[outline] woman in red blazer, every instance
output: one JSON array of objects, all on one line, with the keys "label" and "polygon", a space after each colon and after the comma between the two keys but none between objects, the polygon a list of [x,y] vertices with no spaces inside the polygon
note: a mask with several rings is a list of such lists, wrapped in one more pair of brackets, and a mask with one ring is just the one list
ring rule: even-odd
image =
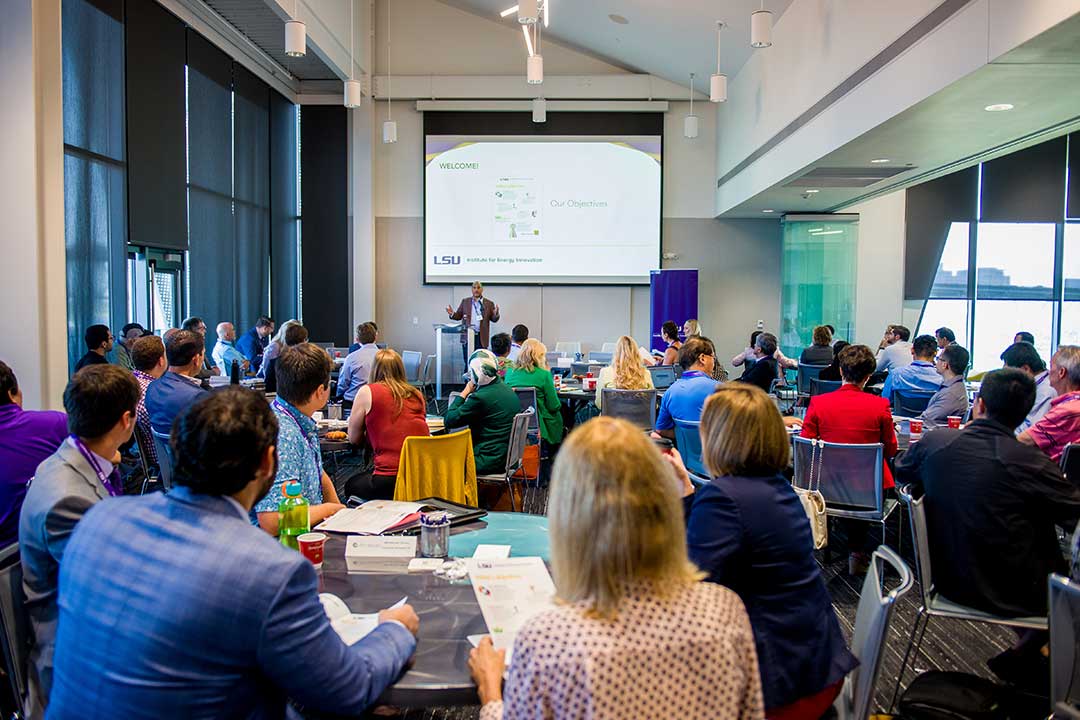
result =
[{"label": "woman in red blazer", "polygon": [[[851,345],[844,349],[838,357],[843,384],[839,390],[812,397],[803,424],[801,436],[839,443],[882,443],[885,461],[883,471],[883,488],[888,491],[895,486],[887,460],[897,455],[898,445],[889,405],[886,399],[864,392],[864,386],[876,368],[876,360],[870,349],[864,345]],[[870,557],[863,551],[866,537],[866,522],[852,521],[844,524],[849,540],[849,573],[864,574]]]}]

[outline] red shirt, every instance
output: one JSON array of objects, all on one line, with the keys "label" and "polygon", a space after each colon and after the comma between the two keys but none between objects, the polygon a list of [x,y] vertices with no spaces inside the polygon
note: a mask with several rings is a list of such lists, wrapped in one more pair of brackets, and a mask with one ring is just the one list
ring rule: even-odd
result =
[{"label": "red shirt", "polygon": [[373,383],[369,385],[372,398],[371,407],[364,419],[366,433],[375,455],[375,474],[393,476],[397,475],[401,449],[405,438],[411,436],[429,436],[430,431],[426,421],[426,412],[425,403],[414,394],[404,400],[400,415],[395,400],[387,387],[381,383]]},{"label": "red shirt", "polygon": [[[883,456],[886,460],[896,455],[898,446],[889,404],[886,399],[864,392],[854,385],[844,384],[836,391],[811,397],[801,432],[802,437],[822,439],[828,442],[857,444],[864,443],[883,443]],[[883,469],[883,487],[887,489],[895,486],[887,461]]]},{"label": "red shirt", "polygon": [[1050,403],[1050,408],[1044,416],[1026,431],[1037,447],[1047,454],[1053,462],[1059,462],[1064,449],[1069,443],[1080,442],[1080,391],[1075,391],[1052,399]]}]

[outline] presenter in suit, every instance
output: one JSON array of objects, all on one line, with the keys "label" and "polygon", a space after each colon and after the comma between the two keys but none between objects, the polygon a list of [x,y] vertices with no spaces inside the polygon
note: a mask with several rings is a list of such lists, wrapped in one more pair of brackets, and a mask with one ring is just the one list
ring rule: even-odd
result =
[{"label": "presenter in suit", "polygon": [[[483,286],[481,282],[477,281],[472,284],[472,292],[471,297],[462,298],[456,311],[449,304],[446,308],[449,318],[455,321],[463,320],[466,327],[472,330],[478,336],[475,349],[488,348],[490,339],[490,323],[498,322],[500,318],[498,305],[483,296]],[[468,365],[467,333],[461,333],[461,341]]]}]

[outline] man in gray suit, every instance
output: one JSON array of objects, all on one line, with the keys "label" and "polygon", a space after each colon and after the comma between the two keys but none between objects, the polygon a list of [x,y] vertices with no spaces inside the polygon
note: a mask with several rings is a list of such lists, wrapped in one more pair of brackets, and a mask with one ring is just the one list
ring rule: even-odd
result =
[{"label": "man in gray suit", "polygon": [[64,392],[63,401],[71,434],[54,453],[40,464],[29,486],[20,516],[19,538],[24,590],[34,638],[31,654],[30,683],[31,702],[46,703],[51,686],[53,657],[58,612],[57,607],[58,573],[67,544],[77,524],[88,509],[108,496],[121,494],[122,486],[118,470],[119,448],[130,440],[136,420],[136,409],[140,399],[139,385],[131,372],[115,365],[93,365],[82,369],[73,376]]}]

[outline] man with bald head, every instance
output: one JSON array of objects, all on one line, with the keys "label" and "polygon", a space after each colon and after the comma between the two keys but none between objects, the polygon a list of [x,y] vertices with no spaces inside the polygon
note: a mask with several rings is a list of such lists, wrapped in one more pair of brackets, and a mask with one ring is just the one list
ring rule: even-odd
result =
[{"label": "man with bald head", "polygon": [[242,374],[247,372],[250,366],[249,362],[235,346],[236,334],[233,324],[227,321],[223,321],[217,325],[216,331],[218,339],[212,352],[214,362],[224,376],[230,376],[233,364],[239,364]]}]

